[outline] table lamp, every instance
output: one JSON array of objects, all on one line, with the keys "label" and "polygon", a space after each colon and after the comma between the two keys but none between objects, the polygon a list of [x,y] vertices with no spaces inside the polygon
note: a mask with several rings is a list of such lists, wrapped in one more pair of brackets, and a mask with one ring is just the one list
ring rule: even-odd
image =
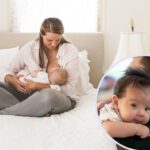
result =
[{"label": "table lamp", "polygon": [[133,32],[121,32],[120,34],[120,38],[118,50],[114,60],[112,64],[113,65],[122,60],[129,57],[140,56],[150,56],[150,50],[148,48],[147,36],[146,33],[142,32],[134,32],[134,24],[132,20],[131,25],[131,31]]}]

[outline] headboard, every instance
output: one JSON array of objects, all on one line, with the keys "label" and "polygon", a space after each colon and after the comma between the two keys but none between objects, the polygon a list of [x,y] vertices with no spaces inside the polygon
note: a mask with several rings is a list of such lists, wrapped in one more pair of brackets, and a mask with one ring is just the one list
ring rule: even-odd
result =
[{"label": "headboard", "polygon": [[[90,74],[90,82],[95,86],[93,87],[97,87],[100,79],[102,75],[103,70],[104,54],[104,46],[103,37],[102,33],[65,33],[64,36],[68,41],[73,43],[80,51],[85,50],[89,51],[88,52],[88,57],[90,61],[90,69],[91,67]],[[4,32],[0,32],[0,48],[9,48],[17,46],[22,46],[29,41],[37,37],[39,35],[36,33],[22,33]]]}]

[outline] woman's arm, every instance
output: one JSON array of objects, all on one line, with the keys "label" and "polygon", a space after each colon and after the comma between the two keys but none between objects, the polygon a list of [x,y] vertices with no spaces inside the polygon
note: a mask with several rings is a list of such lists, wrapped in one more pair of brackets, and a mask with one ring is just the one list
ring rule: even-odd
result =
[{"label": "woman's arm", "polygon": [[[59,60],[59,65],[61,66],[67,71],[68,75],[68,79],[65,85],[60,86],[60,91],[66,95],[67,96],[71,97],[71,98],[76,100],[80,99],[78,97],[77,85],[79,81],[80,70],[79,61],[79,52],[77,48],[74,45],[67,43],[64,44],[59,47],[58,54],[59,57],[60,55],[58,62]],[[51,88],[56,88],[53,86],[51,86]]]},{"label": "woman's arm", "polygon": [[46,88],[50,88],[50,85],[49,84],[41,83],[36,82],[29,80],[26,79],[27,84],[26,82],[25,86],[26,92],[30,94],[31,93],[35,91],[36,91]]},{"label": "woman's arm", "polygon": [[66,68],[65,68],[68,73],[68,79],[66,84],[61,86],[60,87],[62,92],[66,94],[68,96],[70,96],[77,95],[76,86],[77,88],[77,83],[79,79],[79,58],[77,58],[79,57],[75,58],[69,62],[66,66]]},{"label": "woman's arm", "polygon": [[118,122],[106,121],[102,123],[102,124],[109,134],[114,138],[121,138],[130,137],[136,135],[142,137],[140,138],[144,138],[150,135],[150,132],[149,128],[144,125],[134,123]]},{"label": "woman's arm", "polygon": [[[26,68],[24,67],[28,67],[27,66],[25,62],[25,58],[26,59],[30,60],[31,58],[34,59],[32,56],[32,49],[33,41],[30,42],[26,44],[26,45],[22,47],[14,58],[13,61],[12,59],[9,65],[5,70],[5,71],[2,76],[2,81],[5,82],[5,79],[6,75],[14,75],[14,76],[21,70]],[[27,57],[26,55],[28,55],[28,59]]]},{"label": "woman's arm", "polygon": [[24,83],[20,81],[18,76],[8,75],[6,75],[4,81],[5,79],[5,82],[13,86],[19,91],[25,93],[26,93],[25,84]]}]

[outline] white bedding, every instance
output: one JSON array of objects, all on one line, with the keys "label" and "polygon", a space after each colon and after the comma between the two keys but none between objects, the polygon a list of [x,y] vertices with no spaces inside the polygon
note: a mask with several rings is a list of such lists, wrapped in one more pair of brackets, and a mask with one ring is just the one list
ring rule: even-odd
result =
[{"label": "white bedding", "polygon": [[80,97],[80,101],[74,109],[68,112],[63,113],[59,115],[53,115],[50,117],[37,118],[31,117],[9,116],[0,116],[0,149],[5,150],[116,150],[115,144],[112,142],[111,138],[107,135],[105,130],[102,127],[98,121],[96,109],[96,93],[94,89],[89,92],[89,94],[84,96]]},{"label": "white bedding", "polygon": [[[98,121],[96,109],[96,102],[97,100],[95,91],[91,90],[88,95],[82,96],[79,103],[77,104],[76,108],[68,112],[58,115],[53,115],[50,117],[36,118],[32,117],[6,116],[0,116],[0,150],[116,150],[115,144],[112,141],[106,132]],[[64,36],[69,38],[66,38],[73,43],[81,50],[86,49],[88,53],[90,61],[89,65],[91,69],[90,72],[90,80],[95,87],[97,87],[100,78],[102,74],[103,62],[103,37],[101,33],[69,33]],[[3,73],[5,67],[8,65],[8,58],[9,60],[13,57],[14,53],[18,51],[18,45],[21,46],[35,37],[35,33],[0,33],[0,48],[10,48],[12,49],[5,49],[0,55],[0,62],[1,60],[0,69]],[[88,81],[88,77],[85,78],[85,73],[83,78]],[[9,51],[9,58],[7,57],[8,53]],[[16,45],[17,47],[12,50]],[[100,69],[94,69],[98,67]],[[0,79],[2,74],[0,73]],[[87,82],[82,82],[85,84]]]}]

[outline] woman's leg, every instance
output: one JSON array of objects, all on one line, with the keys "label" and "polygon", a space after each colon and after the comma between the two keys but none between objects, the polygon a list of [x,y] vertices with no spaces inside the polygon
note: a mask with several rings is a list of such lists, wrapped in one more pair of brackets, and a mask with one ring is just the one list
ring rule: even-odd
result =
[{"label": "woman's leg", "polygon": [[16,104],[20,102],[16,97],[7,91],[7,90],[0,87],[0,109],[5,109],[3,108],[9,107]]},{"label": "woman's leg", "polygon": [[[6,83],[0,82],[0,87],[6,90],[11,94],[15,96],[19,101],[23,101],[25,99],[30,95],[28,94],[27,94],[20,92],[14,87]],[[1,95],[0,94],[0,96],[1,96]]]},{"label": "woman's leg", "polygon": [[27,116],[38,117],[43,116],[48,113],[53,114],[58,114],[69,110],[73,108],[72,105],[71,99],[63,94],[55,90],[48,88],[40,91],[38,91],[34,93],[25,100],[13,106],[7,108],[0,111],[0,114],[5,115],[14,115]]}]

